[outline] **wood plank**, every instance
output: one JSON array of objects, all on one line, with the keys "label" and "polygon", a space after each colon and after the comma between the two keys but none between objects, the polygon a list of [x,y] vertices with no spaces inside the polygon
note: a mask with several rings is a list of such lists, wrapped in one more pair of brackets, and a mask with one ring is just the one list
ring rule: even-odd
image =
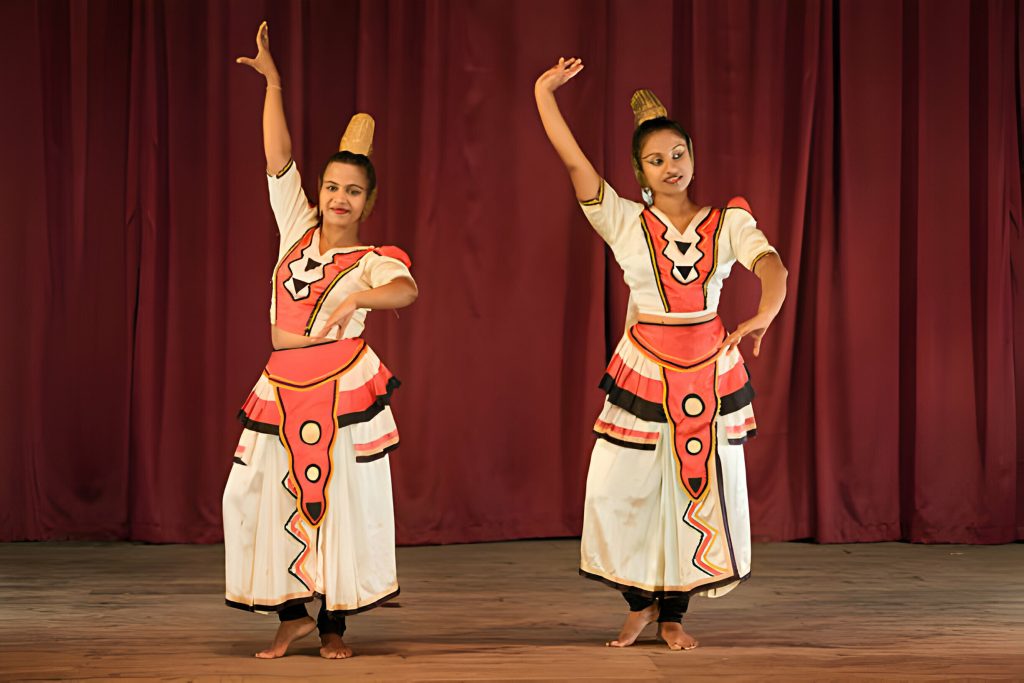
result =
[{"label": "wood plank", "polygon": [[324,661],[317,656],[317,638],[309,637],[295,646],[291,655],[275,662],[256,660],[250,655],[270,641],[277,619],[228,609],[222,599],[223,550],[222,546],[157,546],[121,543],[22,543],[0,545],[0,672],[3,679],[189,678],[194,680],[327,678],[342,675],[371,680],[686,680],[787,678],[1024,679],[1024,544],[977,546],[756,544],[753,578],[720,600],[694,599],[685,626],[702,641],[693,652],[670,652],[648,632],[639,645],[622,651],[601,646],[617,633],[626,605],[616,591],[576,576],[578,540],[547,540],[399,549],[400,608],[383,608],[350,618],[347,639],[358,655],[350,661]]}]

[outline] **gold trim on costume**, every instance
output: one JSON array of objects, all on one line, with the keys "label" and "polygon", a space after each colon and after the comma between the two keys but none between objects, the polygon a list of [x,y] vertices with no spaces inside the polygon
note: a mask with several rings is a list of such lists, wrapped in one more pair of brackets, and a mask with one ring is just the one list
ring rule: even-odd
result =
[{"label": "gold trim on costume", "polygon": [[758,255],[752,260],[751,265],[749,269],[753,273],[755,269],[760,260],[767,256],[771,254],[778,254],[774,249],[770,249],[763,252]]},{"label": "gold trim on costume", "polygon": [[656,250],[644,214],[641,212],[640,219],[642,228],[647,244],[650,258],[658,291],[666,313],[671,312],[661,279],[661,273],[657,263]]},{"label": "gold trim on costume", "polygon": [[275,179],[279,179],[283,177],[291,168],[294,164],[294,159],[291,159],[278,173],[273,176]]},{"label": "gold trim on costume", "polygon": [[583,206],[594,206],[602,204],[604,196],[604,191],[605,181],[602,179],[600,179],[600,184],[598,193],[596,197],[592,199],[579,202]]},{"label": "gold trim on costume", "polygon": [[707,307],[708,291],[708,287],[711,282],[718,267],[719,249],[718,243],[720,234],[723,229],[726,215],[726,210],[722,209],[720,212],[717,224],[711,236],[713,241],[711,266],[702,286],[705,308]]}]

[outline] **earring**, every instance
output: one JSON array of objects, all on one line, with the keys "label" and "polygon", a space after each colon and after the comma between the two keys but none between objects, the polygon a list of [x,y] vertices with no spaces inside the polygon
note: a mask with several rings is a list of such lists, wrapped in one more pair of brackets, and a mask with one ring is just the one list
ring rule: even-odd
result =
[{"label": "earring", "polygon": [[648,187],[642,187],[641,193],[644,203],[648,205],[648,206],[653,205],[653,194],[652,190]]}]

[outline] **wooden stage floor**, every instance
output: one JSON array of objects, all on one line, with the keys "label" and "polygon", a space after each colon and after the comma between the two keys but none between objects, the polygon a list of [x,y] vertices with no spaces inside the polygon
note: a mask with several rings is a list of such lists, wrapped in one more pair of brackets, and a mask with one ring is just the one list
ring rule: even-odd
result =
[{"label": "wooden stage floor", "polygon": [[600,680],[989,679],[1024,680],[1024,545],[976,546],[756,544],[752,579],[721,600],[695,599],[684,624],[702,643],[692,652],[669,652],[648,630],[639,645],[621,651],[601,646],[619,627],[626,605],[617,592],[576,575],[578,540],[548,540],[399,549],[400,608],[381,608],[350,618],[347,639],[358,655],[350,660],[320,660],[315,635],[298,642],[288,657],[272,661],[255,660],[251,653],[270,642],[277,619],[226,608],[222,598],[223,547],[76,543],[0,544],[0,680],[141,678],[206,680],[351,678],[361,680]]}]

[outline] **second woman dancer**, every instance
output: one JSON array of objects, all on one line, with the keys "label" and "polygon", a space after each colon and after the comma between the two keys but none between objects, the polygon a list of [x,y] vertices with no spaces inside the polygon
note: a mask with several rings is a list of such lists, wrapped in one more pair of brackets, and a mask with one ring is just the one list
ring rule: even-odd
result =
[{"label": "second woman dancer", "polygon": [[[592,167],[559,111],[554,92],[584,69],[581,59],[562,60],[535,81],[535,99],[545,131],[567,169],[577,198],[590,223],[611,249],[630,290],[629,327],[617,347],[600,385],[608,393],[595,427],[596,437],[586,487],[580,573],[620,590],[630,608],[623,627],[610,646],[631,646],[649,623],[659,622],[659,636],[673,649],[693,649],[698,641],[683,630],[681,621],[692,595],[721,596],[750,574],[751,553],[743,443],[755,434],[751,387],[738,346],[742,337],[751,336],[755,356],[785,297],[787,270],[758,227],[746,202],[738,198],[721,207],[699,205],[689,194],[695,170],[691,137],[648,90],[637,91],[631,102],[635,119],[632,148],[633,167],[645,201],[641,203],[622,198]],[[736,260],[756,274],[763,290],[757,313],[728,334],[716,312],[722,287]]]}]

